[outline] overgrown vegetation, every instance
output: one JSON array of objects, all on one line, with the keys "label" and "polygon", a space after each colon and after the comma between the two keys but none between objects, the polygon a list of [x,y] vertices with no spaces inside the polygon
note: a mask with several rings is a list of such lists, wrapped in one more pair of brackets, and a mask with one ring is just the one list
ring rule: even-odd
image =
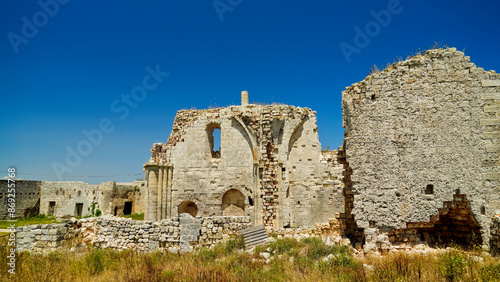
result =
[{"label": "overgrown vegetation", "polygon": [[99,208],[98,203],[96,202],[92,202],[92,203],[88,208],[89,213],[90,213],[89,217],[96,217],[101,216],[102,212]]},{"label": "overgrown vegetation", "polygon": [[441,42],[434,42],[432,46],[429,46],[425,48],[420,48],[417,50],[413,52],[408,53],[408,54],[404,60],[403,57],[398,57],[393,60],[393,63],[387,63],[385,67],[380,68],[375,64],[371,67],[369,67],[369,70],[368,75],[381,72],[381,71],[394,69],[393,64],[399,62],[410,59],[410,58],[418,56],[422,56],[425,52],[429,50],[440,49],[445,49],[450,48],[450,46]]},{"label": "overgrown vegetation", "polygon": [[[16,259],[16,275],[8,275],[6,261],[8,255],[6,248],[0,248],[0,281],[66,281],[70,280],[81,281],[500,281],[500,264],[497,260],[479,252],[467,252],[455,249],[449,249],[438,254],[413,254],[405,252],[394,253],[384,256],[367,256],[363,258],[357,258],[352,255],[348,247],[335,245],[327,247],[319,238],[310,238],[298,241],[290,238],[280,239],[263,246],[259,246],[253,251],[244,251],[244,240],[240,237],[212,248],[204,248],[190,254],[174,254],[166,252],[140,253],[129,250],[117,251],[112,250],[84,249],[77,253],[64,250],[43,256],[22,252]],[[0,245],[5,245],[5,239]]]}]

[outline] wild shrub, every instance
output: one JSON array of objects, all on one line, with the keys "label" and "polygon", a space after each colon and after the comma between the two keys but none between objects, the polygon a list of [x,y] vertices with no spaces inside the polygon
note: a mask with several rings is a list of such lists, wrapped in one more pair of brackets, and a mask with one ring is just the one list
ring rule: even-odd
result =
[{"label": "wild shrub", "polygon": [[449,281],[455,281],[460,279],[467,263],[467,255],[463,252],[459,250],[455,249],[450,249],[445,252],[439,256],[439,268],[442,275]]},{"label": "wild shrub", "polygon": [[479,274],[481,281],[500,281],[500,262],[499,262],[489,265],[483,265],[479,271]]},{"label": "wild shrub", "polygon": [[104,250],[99,249],[95,249],[86,255],[84,259],[85,265],[90,275],[93,276],[103,272],[107,264],[107,258]]}]

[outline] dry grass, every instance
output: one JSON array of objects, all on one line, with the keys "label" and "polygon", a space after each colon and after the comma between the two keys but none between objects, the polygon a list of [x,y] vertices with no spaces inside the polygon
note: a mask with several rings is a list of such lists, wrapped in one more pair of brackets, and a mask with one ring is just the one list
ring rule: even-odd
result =
[{"label": "dry grass", "polygon": [[[360,259],[353,257],[347,247],[337,246],[326,246],[318,238],[310,238],[299,241],[292,239],[281,239],[264,246],[260,246],[253,252],[241,251],[242,241],[234,241],[208,249],[202,249],[195,253],[187,254],[174,254],[162,252],[140,253],[128,250],[121,251],[103,250],[85,250],[76,253],[65,250],[48,254],[44,256],[22,253],[17,257],[16,275],[8,275],[6,261],[7,252],[4,248],[0,248],[0,281],[7,281],[500,281],[500,265],[497,260],[486,256],[482,257],[480,253],[468,253],[458,250],[450,250],[438,255],[423,255],[403,253],[396,253],[381,257],[367,257]],[[266,251],[272,255],[268,261],[258,254]],[[330,255],[331,259],[323,260]],[[479,256],[484,262],[479,262]]]},{"label": "dry grass", "polygon": [[500,281],[500,263],[498,260],[478,251],[468,252],[458,249],[448,249],[436,254],[423,254],[404,252],[397,252],[381,257],[368,256],[363,259],[364,263],[369,265],[374,269],[367,274],[368,281]]}]

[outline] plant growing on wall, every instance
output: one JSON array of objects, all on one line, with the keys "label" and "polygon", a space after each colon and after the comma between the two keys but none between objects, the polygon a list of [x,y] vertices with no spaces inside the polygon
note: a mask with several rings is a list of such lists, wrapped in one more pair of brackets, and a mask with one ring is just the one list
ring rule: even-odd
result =
[{"label": "plant growing on wall", "polygon": [[90,216],[92,217],[101,216],[102,212],[99,208],[98,203],[96,202],[92,202],[92,203],[88,208],[89,213],[90,211]]}]

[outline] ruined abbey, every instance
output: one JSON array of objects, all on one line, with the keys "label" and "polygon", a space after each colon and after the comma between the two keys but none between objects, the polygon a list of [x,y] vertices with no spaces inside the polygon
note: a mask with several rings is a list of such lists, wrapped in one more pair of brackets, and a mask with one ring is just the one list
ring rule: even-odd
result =
[{"label": "ruined abbey", "polygon": [[[241,105],[201,110],[181,110],[177,112],[171,134],[165,142],[153,144],[150,159],[144,164],[145,182],[121,183],[110,182],[92,186],[80,182],[26,183],[26,207],[39,206],[40,213],[59,215],[85,215],[89,206],[95,201],[105,214],[116,215],[145,211],[145,223],[115,222],[104,220],[93,224],[103,224],[103,238],[95,241],[104,246],[114,233],[107,226],[116,226],[125,237],[112,245],[119,248],[138,243],[142,248],[180,245],[195,241],[202,245],[209,245],[249,226],[262,225],[268,230],[281,234],[290,230],[328,228],[349,240],[353,246],[366,252],[387,250],[395,246],[438,245],[453,243],[464,246],[481,245],[486,249],[500,250],[500,174],[499,167],[500,75],[476,66],[463,52],[449,49],[434,49],[388,66],[385,70],[371,73],[362,81],[347,87],[342,93],[344,142],[336,151],[322,151],[316,121],[316,112],[311,109],[279,104],[267,105],[249,104],[246,90],[241,93]],[[130,233],[137,224],[137,230],[152,230],[144,237]],[[5,203],[2,199],[0,214],[4,214]],[[29,230],[20,230],[29,236]]]},{"label": "ruined abbey", "polygon": [[[341,234],[368,251],[388,249],[391,245],[425,243],[431,245],[454,242],[461,245],[481,244],[489,247],[491,217],[500,212],[498,128],[499,124],[500,76],[493,71],[486,71],[470,62],[470,58],[454,48],[432,50],[389,66],[383,71],[372,73],[362,81],[346,88],[342,93],[343,125],[345,129],[344,144],[336,151],[321,151],[315,113],[312,109],[283,105],[257,105],[248,103],[248,93],[243,90],[241,105],[207,110],[182,110],[177,113],[171,134],[166,143],[153,144],[151,159],[144,165],[147,191],[146,220],[157,221],[187,213],[199,217],[234,215],[248,215],[254,225],[264,224],[269,231],[290,228],[310,228],[335,218]],[[214,148],[214,132],[220,132],[220,148]]]}]

